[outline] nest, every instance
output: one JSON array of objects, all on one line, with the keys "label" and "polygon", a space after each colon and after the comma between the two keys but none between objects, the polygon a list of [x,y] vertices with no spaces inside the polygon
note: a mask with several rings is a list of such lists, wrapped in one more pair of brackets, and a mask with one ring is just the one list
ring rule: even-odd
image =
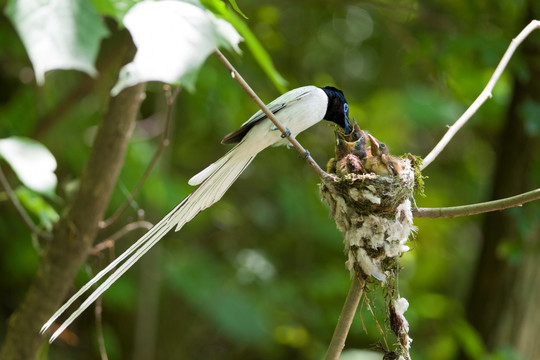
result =
[{"label": "nest", "polygon": [[[406,244],[411,233],[415,231],[411,209],[411,201],[415,187],[415,159],[411,155],[398,158],[387,155],[387,159],[400,171],[394,173],[382,171],[384,175],[373,173],[351,173],[342,169],[350,169],[351,166],[339,166],[339,162],[354,162],[350,153],[339,154],[338,148],[342,145],[340,138],[341,134],[335,133],[338,138],[336,149],[337,157],[329,162],[328,171],[332,176],[324,180],[320,186],[321,197],[330,207],[330,214],[335,220],[338,228],[344,235],[345,252],[348,258],[346,265],[352,275],[359,274],[366,278],[371,276],[384,283],[388,276],[395,275],[398,269],[397,258],[403,253],[410,250]],[[368,148],[364,158],[357,158],[361,165],[369,162],[369,158],[377,155]],[[366,142],[362,135],[357,135],[355,144],[360,141]]]},{"label": "nest", "polygon": [[[335,220],[338,228],[344,235],[345,252],[347,256],[346,265],[352,276],[360,276],[366,279],[372,278],[385,284],[386,291],[393,299],[395,282],[390,280],[396,277],[399,270],[398,258],[405,252],[410,250],[406,243],[416,228],[413,224],[411,204],[415,190],[421,194],[423,183],[419,168],[420,160],[410,154],[399,158],[391,155],[385,144],[381,143],[371,135],[361,130],[355,122],[353,131],[349,134],[336,132],[336,158],[330,160],[326,168],[330,175],[324,179],[320,187],[321,198],[330,206],[330,214]],[[387,317],[390,321],[390,327],[397,337],[400,345],[400,351],[387,351],[385,357],[410,360],[409,348],[412,340],[408,334],[409,326],[403,314],[409,305],[406,299],[399,297],[389,302]],[[368,138],[372,146],[367,147]]]}]

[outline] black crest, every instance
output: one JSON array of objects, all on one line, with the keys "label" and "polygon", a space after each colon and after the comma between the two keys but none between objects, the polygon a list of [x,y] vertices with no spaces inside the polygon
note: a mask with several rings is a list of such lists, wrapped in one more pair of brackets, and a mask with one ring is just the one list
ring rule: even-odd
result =
[{"label": "black crest", "polygon": [[342,91],[334,87],[327,86],[322,89],[328,97],[328,105],[326,113],[324,119],[335,123],[344,129],[347,134],[350,130],[349,117],[349,113],[348,104],[346,99]]}]

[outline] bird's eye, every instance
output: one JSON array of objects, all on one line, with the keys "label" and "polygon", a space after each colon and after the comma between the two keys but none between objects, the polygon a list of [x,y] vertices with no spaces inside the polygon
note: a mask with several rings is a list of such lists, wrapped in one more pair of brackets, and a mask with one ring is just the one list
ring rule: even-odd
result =
[{"label": "bird's eye", "polygon": [[347,103],[346,104],[345,102],[344,107],[343,109],[345,114],[347,114],[349,110],[349,107]]}]

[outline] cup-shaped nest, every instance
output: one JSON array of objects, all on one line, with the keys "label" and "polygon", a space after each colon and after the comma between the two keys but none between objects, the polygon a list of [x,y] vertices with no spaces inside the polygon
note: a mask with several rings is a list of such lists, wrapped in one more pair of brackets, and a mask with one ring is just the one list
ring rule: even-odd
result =
[{"label": "cup-shaped nest", "polygon": [[[335,219],[338,229],[344,234],[345,250],[348,257],[347,265],[352,274],[366,276],[373,275],[377,280],[385,281],[387,277],[397,271],[397,257],[410,249],[405,245],[415,228],[412,222],[411,201],[415,186],[415,170],[410,157],[392,157],[387,150],[380,152],[380,143],[375,144],[376,139],[371,141],[371,146],[367,147],[366,136],[375,139],[359,129],[356,124],[356,134],[343,135],[337,132],[336,157],[328,162],[328,171],[332,176],[324,180],[320,187],[321,197],[330,207],[330,215]],[[373,163],[382,163],[384,167],[373,167]],[[347,146],[342,146],[344,140]]]}]

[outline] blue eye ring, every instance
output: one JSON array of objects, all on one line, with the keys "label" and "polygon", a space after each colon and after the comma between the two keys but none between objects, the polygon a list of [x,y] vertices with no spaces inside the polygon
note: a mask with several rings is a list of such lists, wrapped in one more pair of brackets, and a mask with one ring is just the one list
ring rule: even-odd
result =
[{"label": "blue eye ring", "polygon": [[347,103],[344,103],[344,107],[343,108],[345,114],[346,112],[346,115],[349,111],[349,107]]}]

